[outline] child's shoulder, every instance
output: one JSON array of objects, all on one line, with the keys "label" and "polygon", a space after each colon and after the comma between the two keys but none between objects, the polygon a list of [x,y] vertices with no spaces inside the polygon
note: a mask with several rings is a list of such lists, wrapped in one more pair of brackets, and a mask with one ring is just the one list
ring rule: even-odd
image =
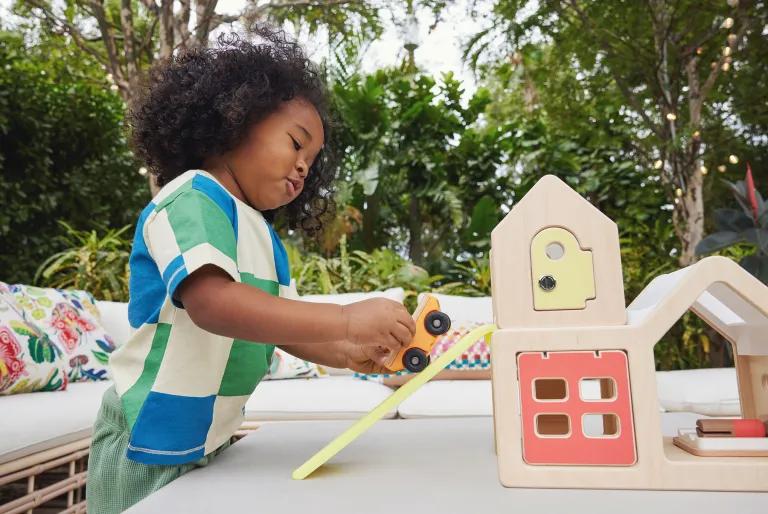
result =
[{"label": "child's shoulder", "polygon": [[158,212],[168,207],[181,197],[188,198],[198,196],[200,187],[199,184],[202,180],[211,180],[203,170],[188,170],[164,185],[152,200],[151,205],[154,205],[154,210]]}]

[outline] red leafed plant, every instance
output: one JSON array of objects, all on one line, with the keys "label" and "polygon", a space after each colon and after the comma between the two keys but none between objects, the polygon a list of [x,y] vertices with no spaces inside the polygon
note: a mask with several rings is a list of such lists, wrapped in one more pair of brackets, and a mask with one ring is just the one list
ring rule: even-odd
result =
[{"label": "red leafed plant", "polygon": [[740,210],[731,208],[717,209],[714,214],[717,231],[704,238],[696,247],[696,255],[711,253],[739,243],[746,243],[755,247],[755,252],[741,259],[740,264],[764,283],[768,285],[768,204],[755,186],[751,168],[748,163],[745,181],[727,182],[740,206]]}]

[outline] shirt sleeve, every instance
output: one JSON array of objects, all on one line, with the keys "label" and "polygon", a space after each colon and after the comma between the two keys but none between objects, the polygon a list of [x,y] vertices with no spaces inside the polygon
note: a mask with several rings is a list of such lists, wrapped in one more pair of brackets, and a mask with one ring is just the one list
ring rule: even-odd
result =
[{"label": "shirt sleeve", "polygon": [[176,307],[183,307],[177,295],[178,288],[185,278],[204,265],[211,264],[223,270],[236,281],[240,281],[237,263],[237,247],[236,220],[232,219],[210,198],[205,193],[193,189],[180,194],[156,213],[154,217],[145,224],[145,239],[150,254],[156,263],[169,296]]}]

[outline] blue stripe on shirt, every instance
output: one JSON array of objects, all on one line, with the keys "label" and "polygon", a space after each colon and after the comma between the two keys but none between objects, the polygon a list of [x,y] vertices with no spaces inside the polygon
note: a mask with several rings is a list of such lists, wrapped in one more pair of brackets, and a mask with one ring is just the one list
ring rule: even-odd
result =
[{"label": "blue stripe on shirt", "polygon": [[157,323],[160,311],[166,295],[166,287],[155,262],[150,255],[144,237],[144,225],[148,217],[154,210],[156,205],[151,201],[141,213],[138,220],[131,254],[129,260],[130,271],[129,286],[130,296],[128,310],[129,323],[133,328],[137,328],[146,323]]}]

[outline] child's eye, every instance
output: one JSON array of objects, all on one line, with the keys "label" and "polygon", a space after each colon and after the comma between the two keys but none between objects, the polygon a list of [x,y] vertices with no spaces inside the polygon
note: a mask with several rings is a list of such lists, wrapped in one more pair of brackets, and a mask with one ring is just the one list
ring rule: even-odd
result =
[{"label": "child's eye", "polygon": [[298,151],[303,147],[301,145],[294,137],[289,135],[293,143],[294,148],[297,152]]}]

